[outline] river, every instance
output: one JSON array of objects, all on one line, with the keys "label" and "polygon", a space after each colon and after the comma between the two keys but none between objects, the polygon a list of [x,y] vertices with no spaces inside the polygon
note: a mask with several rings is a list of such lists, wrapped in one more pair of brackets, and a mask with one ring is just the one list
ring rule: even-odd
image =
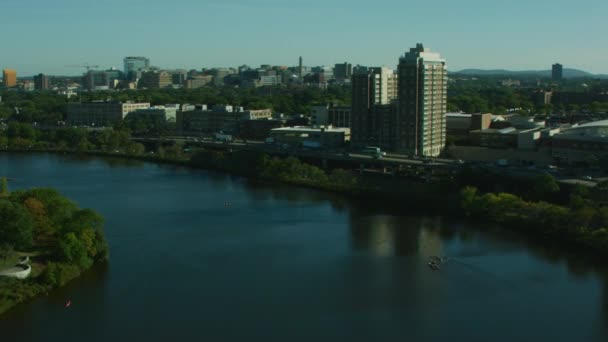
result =
[{"label": "river", "polygon": [[[0,317],[1,341],[315,341],[608,341],[608,270],[604,266],[541,247],[509,232],[409,210],[396,203],[368,202],[312,190],[258,182],[200,170],[135,161],[40,154],[0,154],[0,174],[13,179],[8,183],[12,190],[33,187],[55,187],[82,206],[95,209],[106,218],[106,234],[110,247],[110,263],[96,267],[64,288],[18,306]],[[427,266],[428,257],[434,255],[451,257],[437,272]],[[73,302],[70,308],[63,307],[68,298]]]}]

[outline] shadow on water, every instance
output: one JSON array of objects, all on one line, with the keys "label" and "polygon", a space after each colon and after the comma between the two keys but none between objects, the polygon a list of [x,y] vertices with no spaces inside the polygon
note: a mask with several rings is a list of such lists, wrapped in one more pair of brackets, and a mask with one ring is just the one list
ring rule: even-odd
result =
[{"label": "shadow on water", "polygon": [[130,167],[140,167],[144,166],[147,162],[141,160],[125,158],[117,157],[106,156],[102,157],[90,155],[82,154],[66,154],[64,155],[60,155],[61,160],[65,162],[76,163],[90,163],[101,162],[111,168]]}]

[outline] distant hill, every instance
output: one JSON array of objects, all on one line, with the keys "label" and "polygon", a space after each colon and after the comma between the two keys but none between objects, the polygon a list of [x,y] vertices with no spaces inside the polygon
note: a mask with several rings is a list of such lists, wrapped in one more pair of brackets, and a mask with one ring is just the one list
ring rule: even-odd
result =
[{"label": "distant hill", "polygon": [[[551,77],[551,70],[537,70],[515,71],[500,69],[487,70],[477,69],[464,69],[464,70],[452,72],[454,74],[477,76],[494,76],[517,77],[540,77],[547,78]],[[563,68],[563,74],[564,78],[579,78],[583,77],[604,78],[608,78],[608,75],[594,74],[577,69]]]}]

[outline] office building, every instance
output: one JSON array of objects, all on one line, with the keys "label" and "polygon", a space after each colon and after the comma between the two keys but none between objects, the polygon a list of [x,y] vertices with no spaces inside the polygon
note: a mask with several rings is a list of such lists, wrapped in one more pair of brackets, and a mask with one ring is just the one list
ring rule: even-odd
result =
[{"label": "office building", "polygon": [[233,134],[238,133],[238,128],[241,121],[251,120],[268,119],[272,117],[272,110],[268,109],[254,110],[246,110],[242,107],[235,107],[228,105],[216,105],[210,110],[204,105],[196,105],[193,110],[182,110],[177,113],[177,128],[179,133],[216,133],[221,132]]},{"label": "office building", "polygon": [[398,102],[396,148],[397,152],[413,155],[424,156],[439,156],[445,147],[446,129],[445,115],[447,104],[447,69],[445,59],[441,58],[440,54],[432,52],[420,43],[400,58],[398,69]]},{"label": "office building", "polygon": [[107,89],[109,88],[109,82],[105,73],[106,72],[95,70],[88,70],[83,77],[83,87],[88,90],[91,91],[98,89],[98,90]]},{"label": "office building", "polygon": [[188,78],[188,72],[189,71],[181,69],[183,70],[173,70],[167,71],[170,75],[171,73],[172,80],[172,84],[177,85],[184,85],[185,82]]},{"label": "office building", "polygon": [[142,72],[140,71],[147,70],[150,66],[150,62],[148,58],[144,57],[125,57],[123,61],[124,63],[124,73],[125,77],[129,80],[134,80],[138,78],[137,74]]},{"label": "office building", "polygon": [[104,71],[94,70],[90,70],[85,73],[83,77],[83,82],[84,88],[90,91],[99,90],[103,90],[114,89],[117,84],[123,77],[121,71],[116,69],[110,69]]},{"label": "office building", "polygon": [[235,73],[234,71],[228,68],[216,68],[212,70],[211,69],[211,74],[214,78],[213,79],[213,84],[216,86],[222,86],[225,84],[224,80],[226,77]]},{"label": "office building", "polygon": [[202,75],[200,76],[192,76],[184,82],[184,87],[188,89],[194,89],[203,87],[209,84],[213,81],[213,76],[209,75]]},{"label": "office building", "polygon": [[333,67],[323,66],[321,67],[317,67],[313,68],[313,72],[314,74],[312,78],[311,79],[312,83],[316,83],[320,85],[325,85],[335,78],[334,77]]},{"label": "office building", "polygon": [[343,81],[350,78],[352,74],[352,64],[346,62],[339,64],[335,64],[334,69],[334,75],[337,81]]},{"label": "office building", "polygon": [[261,76],[259,82],[260,86],[276,86],[281,84],[281,76],[277,76],[276,75],[272,76]]},{"label": "office building", "polygon": [[131,112],[126,115],[125,119],[143,119],[149,121],[176,122],[177,111],[179,110],[179,104],[167,104],[163,106],[155,106],[143,109],[137,109]]},{"label": "office building", "polygon": [[4,69],[3,72],[3,84],[5,88],[15,87],[17,84],[17,75],[15,70],[11,69]]},{"label": "office building", "polygon": [[67,120],[70,125],[80,125],[100,127],[107,126],[112,126],[121,120],[125,118],[126,115],[139,109],[146,109],[150,107],[150,103],[139,103],[125,102],[127,103],[108,101],[93,101],[95,102],[81,103],[68,103],[68,107]]},{"label": "office building", "polygon": [[49,81],[48,76],[47,76],[43,74],[39,74],[34,76],[34,80],[35,90],[45,90],[49,89]]},{"label": "office building", "polygon": [[[352,93],[350,126],[352,130],[352,142],[354,146],[361,147],[380,140],[386,141],[390,138],[380,138],[379,136],[386,133],[386,131],[378,131],[377,128],[383,126],[376,121],[375,113],[383,112],[382,121],[391,119],[384,114],[388,111],[386,108],[374,109],[374,106],[381,105],[392,105],[397,96],[397,76],[392,69],[384,67],[377,67],[371,68],[358,66],[354,68],[352,78]],[[382,148],[391,149],[391,146],[385,146]],[[393,119],[392,125],[396,125]]]},{"label": "office building", "polygon": [[563,77],[563,67],[561,64],[557,63],[552,65],[552,80],[557,81],[561,81]]},{"label": "office building", "polygon": [[147,71],[142,73],[142,77],[138,84],[140,88],[155,89],[160,89],[170,87],[173,83],[173,76],[169,73],[165,71],[159,71],[153,70],[155,71]]}]

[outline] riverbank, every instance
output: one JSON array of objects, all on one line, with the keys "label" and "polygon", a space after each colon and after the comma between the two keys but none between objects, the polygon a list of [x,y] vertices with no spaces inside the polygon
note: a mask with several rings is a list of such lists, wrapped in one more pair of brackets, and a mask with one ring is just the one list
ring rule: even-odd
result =
[{"label": "riverbank", "polygon": [[7,276],[0,277],[0,315],[17,304],[65,285],[82,274],[94,265],[108,260],[108,248],[103,232],[103,218],[93,210],[80,208],[75,204],[52,189],[39,188],[9,192],[3,188],[0,205],[0,256],[3,260],[3,269],[9,268],[19,257],[27,256],[27,263],[31,271],[28,277],[23,279]]},{"label": "riverbank", "polygon": [[168,164],[218,171],[269,182],[278,182],[356,197],[399,203],[409,210],[422,210],[482,222],[499,224],[505,228],[519,232],[544,243],[558,243],[566,249],[580,250],[593,256],[608,257],[608,209],[596,201],[598,196],[605,196],[603,191],[595,191],[592,195],[568,190],[566,205],[546,202],[546,198],[564,201],[558,198],[559,188],[553,180],[543,176],[532,188],[529,197],[537,200],[526,199],[504,192],[480,192],[475,186],[482,183],[480,177],[457,175],[440,182],[430,183],[380,176],[362,176],[353,172],[337,169],[327,172],[318,167],[304,163],[295,158],[272,158],[264,154],[246,151],[224,152],[209,150],[201,150],[175,157],[163,157],[156,155],[138,155],[103,151],[31,150],[27,152],[78,153],[96,156],[125,158],[157,163]]}]

